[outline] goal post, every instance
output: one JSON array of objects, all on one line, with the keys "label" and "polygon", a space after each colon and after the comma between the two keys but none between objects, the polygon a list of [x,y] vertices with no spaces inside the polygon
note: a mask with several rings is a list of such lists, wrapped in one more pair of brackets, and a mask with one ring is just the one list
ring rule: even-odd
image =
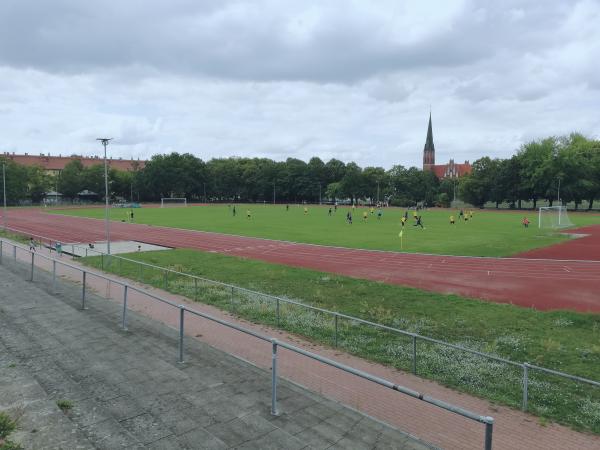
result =
[{"label": "goal post", "polygon": [[554,206],[550,207],[539,207],[538,228],[560,228],[569,227],[573,225],[569,218],[566,206]]},{"label": "goal post", "polygon": [[170,207],[186,207],[187,205],[187,199],[185,198],[176,198],[170,197],[168,198],[161,198],[161,208]]}]

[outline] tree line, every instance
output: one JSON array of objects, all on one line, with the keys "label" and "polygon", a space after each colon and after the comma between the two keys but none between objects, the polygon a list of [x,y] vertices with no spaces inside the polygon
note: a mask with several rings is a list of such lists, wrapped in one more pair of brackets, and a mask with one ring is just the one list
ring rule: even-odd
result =
[{"label": "tree line", "polygon": [[[141,169],[129,172],[109,170],[110,197],[113,201],[119,198],[131,201],[158,201],[162,197],[185,197],[191,201],[228,202],[320,202],[342,200],[373,202],[386,201],[398,206],[412,206],[418,203],[448,207],[455,197],[476,206],[483,206],[486,202],[507,203],[518,209],[523,201],[532,202],[534,209],[538,200],[545,199],[551,204],[557,197],[559,182],[561,200],[578,204],[587,199],[590,209],[600,193],[600,142],[577,134],[562,137],[551,137],[526,143],[511,158],[503,159],[484,157],[473,162],[471,174],[460,178],[439,180],[432,172],[397,165],[388,170],[381,167],[360,167],[355,162],[345,163],[335,158],[325,162],[315,156],[307,162],[293,158],[278,162],[265,158],[215,158],[206,162],[190,153],[155,155]],[[39,167],[22,167],[9,160],[7,164],[7,199],[12,205],[26,199],[36,203],[43,199],[45,192],[57,189],[66,199],[74,199],[85,189],[104,195],[104,170],[101,164],[85,168],[79,160],[70,161],[58,177],[48,175]]]}]

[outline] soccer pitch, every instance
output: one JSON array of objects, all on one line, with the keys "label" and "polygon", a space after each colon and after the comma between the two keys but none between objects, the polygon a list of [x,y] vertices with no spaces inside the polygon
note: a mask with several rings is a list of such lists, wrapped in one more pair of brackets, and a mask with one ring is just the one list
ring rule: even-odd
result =
[{"label": "soccer pitch", "polygon": [[[467,222],[459,220],[458,211],[432,209],[420,212],[424,229],[414,226],[413,212],[409,211],[401,240],[399,233],[402,229],[400,220],[406,209],[398,208],[385,208],[381,219],[377,219],[377,209],[372,215],[369,208],[357,207],[354,211],[349,206],[340,207],[329,216],[329,206],[308,205],[306,215],[303,206],[291,205],[287,211],[285,205],[235,204],[236,216],[233,215],[233,205],[218,205],[160,208],[150,207],[134,209],[134,222],[152,225],[317,244],[355,248],[472,256],[509,256],[528,250],[546,246],[569,239],[553,230],[538,230],[537,225],[537,214],[531,210],[526,212],[473,210],[473,217]],[[56,210],[52,212],[62,214],[102,219],[105,215],[102,208]],[[570,213],[571,220],[577,227],[600,222],[600,217],[596,215]],[[130,209],[111,208],[110,213],[111,220],[125,221]],[[526,230],[520,222],[526,215],[532,223]],[[346,223],[346,214],[350,211],[353,217],[353,225]],[[449,215],[455,215],[456,225],[449,225]],[[363,212],[367,212],[367,220],[363,219]],[[251,218],[246,217],[249,209]]]}]

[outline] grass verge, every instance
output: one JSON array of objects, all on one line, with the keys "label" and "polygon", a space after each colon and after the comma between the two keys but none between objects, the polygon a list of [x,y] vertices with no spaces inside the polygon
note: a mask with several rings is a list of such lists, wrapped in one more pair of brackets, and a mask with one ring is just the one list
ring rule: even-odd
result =
[{"label": "grass verge", "polygon": [[[546,312],[417,290],[409,288],[217,254],[182,249],[178,250],[129,254],[130,258],[316,306],[443,340],[519,362],[527,362],[596,380],[600,365],[600,315],[562,311]],[[219,307],[251,321],[275,326],[323,344],[337,347],[355,355],[407,371],[412,369],[412,343],[410,338],[373,328],[357,322],[339,319],[337,329],[331,316],[281,302],[277,317],[275,303],[263,295],[224,288],[210,283],[200,282],[195,285],[192,279],[171,274],[165,277],[164,272],[115,258],[105,270],[209,304]],[[418,341],[417,374],[446,385],[499,403],[518,408],[522,398],[522,369],[431,343]],[[533,413],[579,429],[600,433],[600,389],[530,370],[529,383],[529,410]],[[82,262],[100,269],[101,257],[89,257]]]}]

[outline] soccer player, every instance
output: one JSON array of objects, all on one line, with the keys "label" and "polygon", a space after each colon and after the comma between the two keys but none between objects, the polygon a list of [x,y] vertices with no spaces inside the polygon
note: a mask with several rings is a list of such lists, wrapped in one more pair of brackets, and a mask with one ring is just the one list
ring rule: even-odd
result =
[{"label": "soccer player", "polygon": [[454,215],[451,215],[449,219],[450,219],[450,224],[453,225],[455,224],[455,220]]},{"label": "soccer player", "polygon": [[31,237],[29,243],[29,250],[33,252],[37,251],[36,250],[36,247],[35,242],[33,238],[34,237]]},{"label": "soccer player", "polygon": [[232,211],[233,218],[234,217],[236,216],[236,208],[234,204]]},{"label": "soccer player", "polygon": [[403,228],[404,227],[407,220],[406,214],[405,216],[402,216],[401,220],[401,224]]},{"label": "soccer player", "polygon": [[382,215],[382,211],[381,208],[379,208],[377,214],[378,221],[379,220],[381,220]]},{"label": "soccer player", "polygon": [[337,212],[337,201],[334,205],[334,212]]},{"label": "soccer player", "polygon": [[330,217],[332,214],[332,209],[333,208],[329,207],[328,214]]},{"label": "soccer player", "polygon": [[416,223],[412,226],[420,226],[423,230],[424,228],[424,227],[422,223],[422,216],[416,216]]},{"label": "soccer player", "polygon": [[289,204],[286,204],[286,212],[289,211]]},{"label": "soccer player", "polygon": [[249,208],[247,211],[247,219],[250,220],[251,218],[251,212]]},{"label": "soccer player", "polygon": [[308,208],[306,207],[304,207],[304,215],[307,215],[308,213]]},{"label": "soccer player", "polygon": [[364,210],[363,215],[363,222],[367,222],[368,215],[366,210],[365,212]]},{"label": "soccer player", "polygon": [[463,218],[464,214],[463,209],[460,209],[459,214],[459,220]]},{"label": "soccer player", "polygon": [[132,208],[130,211],[130,223],[133,223],[134,221],[134,212]]},{"label": "soccer player", "polygon": [[522,221],[523,226],[527,229],[530,222],[527,217],[524,217]]},{"label": "soccer player", "polygon": [[373,215],[374,213],[374,209],[372,206],[370,209],[370,214]]},{"label": "soccer player", "polygon": [[352,222],[352,215],[350,211],[348,211],[346,216],[346,220],[351,226]]}]

